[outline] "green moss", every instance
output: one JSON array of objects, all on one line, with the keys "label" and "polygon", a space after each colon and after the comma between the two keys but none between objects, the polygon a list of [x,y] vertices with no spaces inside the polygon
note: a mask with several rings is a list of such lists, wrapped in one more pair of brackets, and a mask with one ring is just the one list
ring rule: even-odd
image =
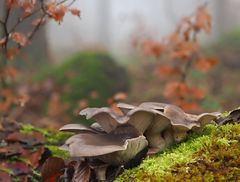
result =
[{"label": "green moss", "polygon": [[2,166],[0,166],[0,171],[1,171],[10,175],[14,175],[14,171],[12,169],[6,168]]},{"label": "green moss", "polygon": [[52,156],[61,158],[66,159],[68,159],[70,156],[68,151],[63,150],[59,149],[59,147],[58,146],[50,145],[46,145],[45,147],[49,149],[51,151],[52,155]]},{"label": "green moss", "polygon": [[[141,165],[133,169],[124,171],[116,180],[117,182],[138,181],[181,181],[189,179],[190,180],[196,181],[204,179],[206,181],[210,181],[226,179],[228,180],[235,179],[240,169],[240,125],[225,125],[223,126],[207,125],[201,134],[191,134],[186,141],[176,145],[159,154],[145,159]],[[202,160],[212,167],[207,169],[201,162]],[[201,172],[200,168],[204,168],[204,176]],[[220,170],[226,164],[224,172]]]},{"label": "green moss", "polygon": [[21,127],[20,132],[25,133],[31,133],[35,131],[39,132],[45,136],[46,141],[45,143],[45,147],[48,148],[53,156],[62,158],[66,159],[69,158],[69,153],[66,151],[59,149],[59,146],[63,144],[72,134],[73,133],[54,131],[56,130],[50,130],[42,128],[33,127],[32,125],[28,124],[22,124]]},{"label": "green moss", "polygon": [[20,132],[25,133],[31,133],[35,131],[39,132],[44,135],[44,136],[46,140],[46,144],[56,145],[59,144],[63,143],[73,134],[71,133],[65,132],[61,132],[54,130],[50,130],[43,128],[39,128],[31,126],[33,125],[27,124],[22,124],[21,127]]}]

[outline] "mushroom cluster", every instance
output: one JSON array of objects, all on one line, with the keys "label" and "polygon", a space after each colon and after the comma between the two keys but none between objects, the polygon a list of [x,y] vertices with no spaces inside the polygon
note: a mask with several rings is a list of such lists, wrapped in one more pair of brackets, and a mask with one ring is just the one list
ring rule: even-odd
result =
[{"label": "mushroom cluster", "polygon": [[59,129],[62,131],[68,131],[76,133],[76,134],[69,138],[61,148],[69,151],[71,157],[75,157],[87,160],[91,162],[95,160],[103,162],[100,167],[94,168],[98,180],[106,180],[106,170],[108,165],[119,166],[123,165],[123,166],[140,154],[148,147],[148,154],[154,154],[164,149],[175,142],[178,142],[184,139],[189,131],[195,131],[202,128],[202,126],[213,121],[218,117],[219,113],[204,113],[200,115],[187,114],[177,106],[168,104],[152,102],[145,102],[137,106],[121,103],[117,105],[122,112],[121,114],[117,113],[106,107],[100,108],[87,108],[81,111],[80,115],[84,116],[88,119],[93,119],[95,122],[90,127],[79,124],[68,124]]}]

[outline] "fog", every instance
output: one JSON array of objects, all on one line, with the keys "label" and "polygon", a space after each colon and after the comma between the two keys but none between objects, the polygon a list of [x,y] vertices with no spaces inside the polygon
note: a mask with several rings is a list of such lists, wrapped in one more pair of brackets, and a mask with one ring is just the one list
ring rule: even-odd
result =
[{"label": "fog", "polygon": [[49,23],[47,27],[47,34],[50,46],[50,51],[53,57],[59,60],[61,60],[72,53],[76,51],[88,48],[96,48],[106,49],[116,56],[128,55],[132,52],[131,42],[134,37],[137,34],[141,36],[151,36],[156,39],[160,39],[174,30],[174,28],[181,17],[193,14],[198,6],[207,3],[213,18],[213,30],[210,36],[202,36],[202,42],[209,41],[213,41],[217,39],[218,35],[226,31],[239,24],[238,20],[234,22],[230,19],[239,17],[238,10],[240,6],[240,2],[237,0],[207,0],[139,0],[80,0],[75,2],[75,6],[81,10],[81,18],[73,17],[70,15],[65,17],[64,22],[59,25],[54,22]]}]

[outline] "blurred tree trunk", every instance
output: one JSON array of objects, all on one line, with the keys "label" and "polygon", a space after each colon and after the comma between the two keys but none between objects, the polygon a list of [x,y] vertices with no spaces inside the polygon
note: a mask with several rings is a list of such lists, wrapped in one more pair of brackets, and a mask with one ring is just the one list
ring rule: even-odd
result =
[{"label": "blurred tree trunk", "polygon": [[98,31],[98,37],[100,44],[102,44],[105,48],[109,47],[109,46],[111,39],[111,33],[109,25],[110,9],[110,3],[112,3],[108,0],[105,0],[101,1],[97,1],[97,8],[99,12],[97,13],[100,15],[99,18],[98,27],[99,27],[97,31]]},{"label": "blurred tree trunk", "polygon": [[240,22],[238,21],[240,17],[239,11],[240,7],[240,1],[236,0],[215,0],[214,2],[214,6],[216,13],[216,21],[217,26],[218,34],[219,35],[240,26]]}]

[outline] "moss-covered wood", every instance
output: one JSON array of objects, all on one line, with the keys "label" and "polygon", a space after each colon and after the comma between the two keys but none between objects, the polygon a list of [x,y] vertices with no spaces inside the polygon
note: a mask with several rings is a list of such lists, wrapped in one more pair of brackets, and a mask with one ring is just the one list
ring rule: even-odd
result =
[{"label": "moss-covered wood", "polygon": [[186,141],[176,145],[155,156],[149,157],[143,161],[141,165],[131,170],[126,170],[115,180],[116,182],[139,181],[181,181],[185,180],[194,181],[236,181],[240,180],[240,124],[230,124],[222,126],[212,125],[208,125],[201,134],[190,134]]}]

